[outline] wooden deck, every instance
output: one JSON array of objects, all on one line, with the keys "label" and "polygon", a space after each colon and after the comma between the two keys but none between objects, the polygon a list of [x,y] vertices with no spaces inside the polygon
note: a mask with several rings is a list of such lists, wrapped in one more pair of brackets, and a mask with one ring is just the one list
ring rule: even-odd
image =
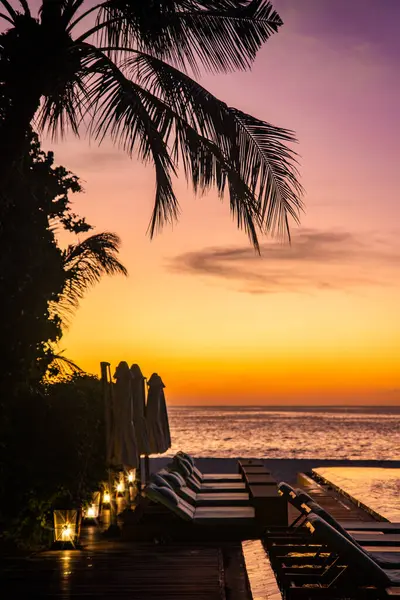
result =
[{"label": "wooden deck", "polygon": [[41,553],[29,558],[13,559],[3,559],[0,574],[4,597],[44,598],[86,600],[91,598],[113,600],[125,599],[138,600],[226,600],[223,561],[221,549],[217,547],[203,547],[187,545],[172,546],[172,545],[127,544],[115,542],[105,542],[90,550],[56,551]]}]

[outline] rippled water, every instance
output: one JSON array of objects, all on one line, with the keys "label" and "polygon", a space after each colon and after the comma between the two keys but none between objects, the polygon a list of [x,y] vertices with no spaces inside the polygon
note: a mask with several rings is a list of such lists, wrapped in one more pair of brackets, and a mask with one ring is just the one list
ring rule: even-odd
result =
[{"label": "rippled water", "polygon": [[363,502],[381,515],[394,522],[400,522],[400,469],[384,468],[334,467],[320,468],[314,470],[332,483],[344,490],[356,499]]},{"label": "rippled water", "polygon": [[400,407],[359,407],[355,408],[331,407],[327,408],[289,407],[169,407],[171,434],[173,445],[170,452],[175,452],[181,449],[200,457],[225,457],[302,458],[369,460],[400,460]]}]

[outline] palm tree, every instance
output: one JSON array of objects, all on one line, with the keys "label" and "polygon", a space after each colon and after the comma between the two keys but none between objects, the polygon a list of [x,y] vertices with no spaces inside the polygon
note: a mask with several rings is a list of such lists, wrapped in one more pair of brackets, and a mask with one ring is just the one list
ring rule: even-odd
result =
[{"label": "palm tree", "polygon": [[231,210],[239,227],[245,228],[253,244],[258,248],[258,234],[276,230],[289,233],[289,217],[297,221],[302,204],[295,154],[287,144],[296,141],[292,132],[272,125],[228,106],[210,93],[195,80],[202,69],[216,73],[250,68],[258,50],[283,23],[268,0],[102,0],[94,4],[88,0],[43,0],[37,17],[32,12],[29,0],[0,0],[0,18],[8,29],[0,37],[0,183],[3,202],[9,170],[18,163],[30,125],[33,121],[41,131],[64,135],[69,128],[76,136],[83,127],[100,143],[107,135],[130,155],[135,153],[145,162],[152,161],[155,169],[156,189],[154,208],[149,228],[151,236],[166,222],[175,220],[179,214],[179,205],[172,186],[172,178],[180,166],[196,191],[203,192],[215,185],[221,197],[228,188]]},{"label": "palm tree", "polygon": [[[98,283],[103,275],[112,275],[121,274],[127,276],[127,271],[123,264],[117,259],[120,245],[120,239],[115,233],[104,232],[89,237],[79,243],[70,245],[62,252],[62,262],[65,275],[65,280],[62,292],[59,296],[58,300],[50,303],[50,312],[53,317],[57,315],[63,328],[67,327],[71,317],[78,307],[81,300],[90,287]],[[47,355],[50,360],[44,380],[53,380],[57,377],[63,377],[76,373],[83,373],[82,369],[71,360],[64,356],[55,343],[47,342]]]},{"label": "palm tree", "polygon": [[116,257],[119,251],[120,239],[115,233],[104,232],[89,237],[77,244],[69,245],[62,255],[62,259],[65,276],[65,281],[63,289],[58,301],[53,303],[52,309],[61,319],[64,326],[68,323],[70,315],[78,308],[79,303],[89,288],[98,283],[103,275],[128,274],[126,269]]}]

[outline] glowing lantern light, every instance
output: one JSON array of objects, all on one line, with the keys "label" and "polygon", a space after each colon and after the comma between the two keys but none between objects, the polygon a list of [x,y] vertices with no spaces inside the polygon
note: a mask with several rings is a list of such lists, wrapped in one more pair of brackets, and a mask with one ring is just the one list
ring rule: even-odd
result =
[{"label": "glowing lantern light", "polygon": [[81,509],[60,509],[58,510],[54,510],[53,514],[54,522],[54,545],[67,548],[79,546],[78,545],[80,533],[81,521]]},{"label": "glowing lantern light", "polygon": [[119,481],[116,486],[116,490],[118,494],[122,494],[124,492],[125,488],[123,481]]},{"label": "glowing lantern light", "polygon": [[128,481],[129,483],[133,483],[134,481],[134,474],[131,470],[128,474]]},{"label": "glowing lantern light", "polygon": [[92,501],[90,505],[88,506],[84,512],[84,517],[87,519],[96,519],[99,517],[100,511],[100,505],[101,495],[99,491],[92,493]]},{"label": "glowing lantern light", "polygon": [[98,512],[96,509],[95,505],[92,505],[87,508],[85,516],[88,518],[94,519],[95,518],[98,516]]},{"label": "glowing lantern light", "polygon": [[103,496],[103,504],[110,504],[111,500],[110,492],[106,491]]},{"label": "glowing lantern light", "polygon": [[64,541],[69,541],[71,542],[73,538],[73,530],[70,524],[67,524],[63,525],[61,534],[63,542]]}]

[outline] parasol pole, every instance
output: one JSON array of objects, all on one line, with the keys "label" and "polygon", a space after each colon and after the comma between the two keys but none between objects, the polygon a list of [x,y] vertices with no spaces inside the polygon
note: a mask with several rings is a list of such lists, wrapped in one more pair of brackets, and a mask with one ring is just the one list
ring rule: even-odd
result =
[{"label": "parasol pole", "polygon": [[114,485],[113,471],[110,465],[110,458],[109,454],[112,420],[112,398],[113,392],[112,388],[111,367],[110,362],[101,362],[101,377],[104,403],[105,417],[106,441],[106,460],[108,476],[108,480],[110,499],[110,522],[109,531],[112,531],[117,525],[117,514],[114,496]]},{"label": "parasol pole", "polygon": [[[145,484],[147,484],[150,478],[150,470],[149,455],[145,453],[144,458],[144,466]],[[144,414],[146,425],[147,428],[147,400],[148,392],[147,379],[145,376],[144,381],[145,379],[145,407]]]}]

